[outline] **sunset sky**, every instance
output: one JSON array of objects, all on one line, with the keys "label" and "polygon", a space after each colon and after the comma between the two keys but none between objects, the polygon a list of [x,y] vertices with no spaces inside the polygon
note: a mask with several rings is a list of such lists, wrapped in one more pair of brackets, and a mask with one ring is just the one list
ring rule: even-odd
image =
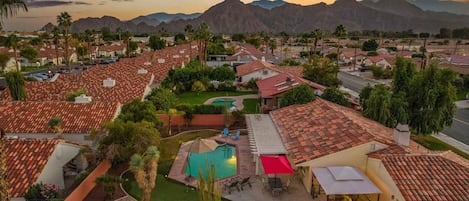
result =
[{"label": "sunset sky", "polygon": [[[101,17],[105,15],[117,17],[122,20],[128,20],[142,15],[146,15],[157,12],[178,13],[178,12],[185,13],[203,12],[210,7],[224,0],[23,0],[29,4],[29,12],[21,12],[15,17],[4,22],[4,29],[8,30],[27,31],[38,30],[44,25],[49,22],[56,23],[56,17],[59,13],[64,11],[68,12],[74,20],[86,17]],[[309,5],[318,3],[322,1],[329,4],[336,0],[286,0],[287,2],[305,5]],[[252,2],[252,0],[241,0],[246,3]],[[469,0],[456,0],[468,2]]]}]

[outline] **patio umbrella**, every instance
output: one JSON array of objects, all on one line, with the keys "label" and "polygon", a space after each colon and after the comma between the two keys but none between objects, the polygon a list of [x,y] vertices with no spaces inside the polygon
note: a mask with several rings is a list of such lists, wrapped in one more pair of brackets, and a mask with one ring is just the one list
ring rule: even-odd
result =
[{"label": "patio umbrella", "polygon": [[289,162],[286,156],[260,156],[261,161],[264,169],[265,174],[294,174],[294,171]]},{"label": "patio umbrella", "polygon": [[213,151],[218,147],[218,143],[214,140],[210,139],[204,139],[198,138],[193,141],[190,144],[186,149],[189,153],[188,157],[187,157],[189,169],[189,177],[191,177],[191,173],[190,158],[191,153],[201,153]]}]

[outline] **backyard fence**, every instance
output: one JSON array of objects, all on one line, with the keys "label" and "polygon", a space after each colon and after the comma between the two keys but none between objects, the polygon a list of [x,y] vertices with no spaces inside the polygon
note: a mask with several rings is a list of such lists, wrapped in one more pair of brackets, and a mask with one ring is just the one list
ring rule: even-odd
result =
[{"label": "backyard fence", "polygon": [[112,165],[110,161],[106,160],[105,160],[99,164],[82,182],[65,200],[66,201],[71,201],[84,200],[96,185],[95,181],[97,177],[99,177],[107,173],[107,172],[110,168]]},{"label": "backyard fence", "polygon": [[[190,123],[191,126],[211,126],[224,127],[225,125],[225,115],[223,114],[194,114],[192,119]],[[183,115],[173,115],[171,119],[171,125],[174,126],[182,126],[186,125],[186,120],[185,120]],[[159,118],[163,121],[165,125],[168,125],[168,121],[169,121],[168,115],[164,114],[159,114]],[[231,116],[230,119],[231,125],[234,121],[234,117]]]}]

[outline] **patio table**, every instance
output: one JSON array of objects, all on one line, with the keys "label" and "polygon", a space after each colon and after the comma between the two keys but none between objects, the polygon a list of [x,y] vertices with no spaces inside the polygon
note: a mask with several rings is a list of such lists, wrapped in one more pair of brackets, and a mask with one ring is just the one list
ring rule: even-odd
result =
[{"label": "patio table", "polygon": [[272,191],[272,195],[273,194],[275,195],[277,193],[278,193],[282,191],[282,188],[283,186],[281,181],[280,178],[269,178],[268,180],[269,186]]}]

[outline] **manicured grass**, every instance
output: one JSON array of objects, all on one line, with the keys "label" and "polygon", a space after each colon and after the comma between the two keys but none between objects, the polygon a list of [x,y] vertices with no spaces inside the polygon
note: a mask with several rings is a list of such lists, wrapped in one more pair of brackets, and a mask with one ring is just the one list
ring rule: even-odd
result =
[{"label": "manicured grass", "polygon": [[467,154],[452,146],[447,144],[432,136],[428,135],[429,136],[417,135],[413,135],[412,138],[415,141],[425,147],[431,150],[438,151],[445,151],[450,150],[455,153],[467,159],[469,159],[469,154]]},{"label": "manicured grass", "polygon": [[457,100],[466,100],[466,96],[469,92],[469,89],[458,89],[457,92]]},{"label": "manicured grass", "polygon": [[225,96],[238,96],[243,95],[254,94],[257,92],[227,92],[218,91],[214,92],[201,92],[198,96],[196,92],[186,92],[179,95],[178,99],[178,103],[181,104],[202,104],[207,100],[211,98]]},{"label": "manicured grass", "polygon": [[[192,188],[187,191],[187,189],[185,185],[177,182],[170,179],[166,179],[163,175],[158,174],[156,183],[155,187],[152,192],[152,196],[151,201],[174,201],[178,200],[191,201],[198,201],[198,194],[196,190],[192,190]],[[141,189],[139,189],[138,185],[134,178],[133,174],[130,172],[128,172],[122,176],[125,181],[123,184],[124,189],[133,197],[137,199],[137,200],[141,200],[143,193]]]},{"label": "manicured grass", "polygon": [[199,131],[195,132],[182,134],[176,137],[162,140],[160,146],[160,157],[159,161],[160,163],[164,162],[173,161],[175,158],[179,150],[180,145],[185,142],[192,140],[193,140],[199,137],[204,138],[206,138],[220,134],[219,132],[215,131]]},{"label": "manicured grass", "polygon": [[46,66],[40,66],[36,67],[21,67],[21,71],[24,72],[29,72],[36,71],[44,69],[48,69],[50,67]]},{"label": "manicured grass", "polygon": [[259,113],[259,103],[258,99],[244,99],[243,102],[244,107],[243,110],[246,114],[255,114]]}]

